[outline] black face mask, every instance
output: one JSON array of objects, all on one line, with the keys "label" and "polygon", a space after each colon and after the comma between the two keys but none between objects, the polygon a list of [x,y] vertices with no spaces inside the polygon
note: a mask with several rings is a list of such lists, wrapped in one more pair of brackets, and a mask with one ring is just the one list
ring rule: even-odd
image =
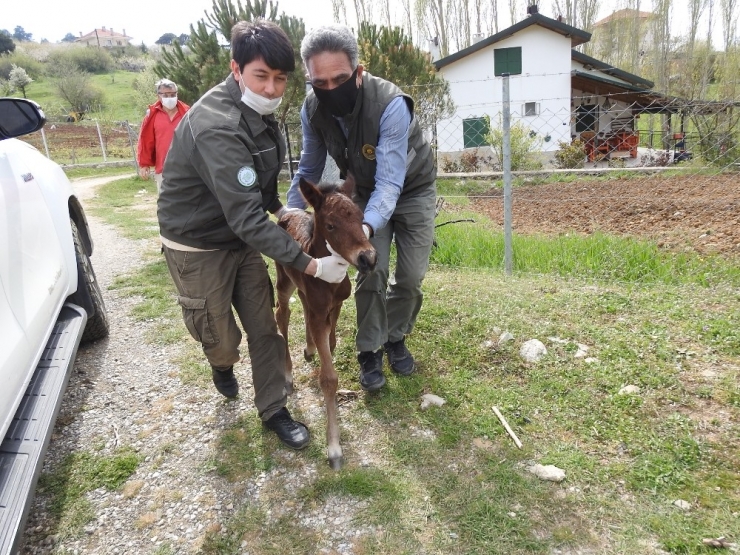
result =
[{"label": "black face mask", "polygon": [[357,72],[356,68],[351,77],[346,81],[337,87],[331,90],[323,89],[312,86],[314,93],[321,104],[327,107],[334,116],[341,117],[345,117],[353,111],[359,93],[359,89],[356,84]]}]

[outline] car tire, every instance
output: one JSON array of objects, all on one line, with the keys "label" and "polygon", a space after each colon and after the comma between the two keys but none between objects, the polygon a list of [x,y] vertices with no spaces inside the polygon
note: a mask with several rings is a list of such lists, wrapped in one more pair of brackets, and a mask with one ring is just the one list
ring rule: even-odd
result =
[{"label": "car tire", "polygon": [[81,339],[83,343],[90,342],[102,339],[109,335],[109,323],[102,293],[90,259],[83,246],[77,226],[74,221],[70,220],[78,270],[78,290],[68,300],[83,307],[88,312],[88,320]]}]

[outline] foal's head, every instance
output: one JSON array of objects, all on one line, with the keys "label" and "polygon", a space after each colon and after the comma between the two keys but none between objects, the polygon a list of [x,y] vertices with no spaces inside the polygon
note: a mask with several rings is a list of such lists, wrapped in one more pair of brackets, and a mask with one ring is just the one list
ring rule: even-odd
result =
[{"label": "foal's head", "polygon": [[324,183],[315,185],[303,179],[300,180],[300,190],[306,200],[314,209],[314,238],[318,237],[328,242],[332,249],[363,273],[371,272],[375,267],[377,259],[377,253],[366,237],[362,228],[363,218],[363,213],[357,205],[351,199],[354,188],[354,179],[350,176],[341,184],[330,184]]}]

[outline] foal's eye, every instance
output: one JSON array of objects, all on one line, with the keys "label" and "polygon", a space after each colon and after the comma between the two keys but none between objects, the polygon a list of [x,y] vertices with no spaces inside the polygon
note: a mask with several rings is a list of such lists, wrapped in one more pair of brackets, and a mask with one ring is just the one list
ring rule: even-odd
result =
[{"label": "foal's eye", "polygon": [[328,231],[334,231],[335,227],[333,224],[327,224],[327,226],[326,226]]}]

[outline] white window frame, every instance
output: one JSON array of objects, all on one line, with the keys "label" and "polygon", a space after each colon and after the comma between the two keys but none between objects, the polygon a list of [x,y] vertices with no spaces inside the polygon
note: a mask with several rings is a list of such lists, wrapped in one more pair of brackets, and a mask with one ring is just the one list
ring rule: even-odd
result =
[{"label": "white window frame", "polygon": [[[540,115],[540,102],[525,102],[522,106],[522,113],[523,117],[532,117]],[[532,112],[531,108],[534,108],[534,111]]]}]

